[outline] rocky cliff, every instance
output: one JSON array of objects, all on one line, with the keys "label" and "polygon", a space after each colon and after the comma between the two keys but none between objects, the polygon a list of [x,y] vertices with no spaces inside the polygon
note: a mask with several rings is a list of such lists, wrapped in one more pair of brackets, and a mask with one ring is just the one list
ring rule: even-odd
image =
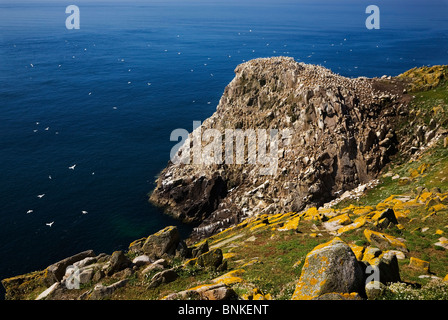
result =
[{"label": "rocky cliff", "polygon": [[[239,65],[235,70],[235,77],[225,89],[215,113],[190,135],[179,154],[190,159],[190,163],[170,163],[160,174],[157,180],[157,186],[150,196],[150,201],[185,222],[199,224],[192,237],[200,238],[217,232],[250,216],[266,213],[298,211],[311,206],[319,206],[341,194],[373,179],[400,148],[396,131],[397,118],[407,115],[409,96],[405,94],[404,85],[399,79],[376,79],[360,78],[352,79],[340,76],[323,67],[299,63],[288,57],[257,59]],[[277,143],[270,151],[276,151],[275,157],[268,161],[271,166],[275,160],[275,167],[267,174],[262,174],[261,170],[267,167],[265,163],[251,161],[249,152],[245,151],[244,160],[238,164],[225,162],[208,164],[193,161],[194,151],[193,143],[201,143],[203,148],[207,146],[207,140],[199,135],[209,129],[218,130],[224,138],[228,129],[238,129],[245,133],[261,129],[281,131]],[[256,142],[245,139],[245,146],[247,150]],[[226,151],[224,147],[220,151],[224,160]]]}]

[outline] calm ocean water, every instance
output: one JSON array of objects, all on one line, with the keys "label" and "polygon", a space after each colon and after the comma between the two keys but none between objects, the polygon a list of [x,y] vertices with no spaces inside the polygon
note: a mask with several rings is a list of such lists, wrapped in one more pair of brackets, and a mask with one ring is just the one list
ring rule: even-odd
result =
[{"label": "calm ocean water", "polygon": [[[97,254],[126,248],[132,240],[153,233],[167,225],[179,225],[185,238],[189,230],[147,203],[147,193],[153,189],[155,177],[166,165],[173,142],[169,141],[171,131],[177,128],[192,129],[192,120],[204,120],[214,112],[225,87],[232,79],[236,65],[253,58],[286,55],[307,63],[320,64],[348,77],[394,75],[416,66],[448,63],[448,1],[374,1],[380,9],[381,30],[368,30],[365,26],[367,1],[157,1],[72,1],[80,8],[80,30],[66,30],[66,6],[73,3],[0,0],[0,279],[40,269],[58,260],[87,249],[93,249]],[[75,171],[68,169],[76,163]],[[55,221],[51,228],[45,224]]]}]

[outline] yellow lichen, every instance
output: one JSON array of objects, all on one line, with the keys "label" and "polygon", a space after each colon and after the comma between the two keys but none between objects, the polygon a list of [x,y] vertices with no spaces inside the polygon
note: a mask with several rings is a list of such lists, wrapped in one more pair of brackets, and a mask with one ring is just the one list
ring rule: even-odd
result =
[{"label": "yellow lichen", "polygon": [[277,230],[282,231],[294,230],[297,229],[300,222],[301,216],[298,216],[286,222],[282,227]]},{"label": "yellow lichen", "polygon": [[366,206],[364,207],[360,207],[353,210],[353,214],[356,215],[365,215],[369,213],[375,209],[371,206]]},{"label": "yellow lichen", "polygon": [[227,285],[243,282],[244,281],[240,276],[246,271],[243,269],[238,269],[229,272],[219,277],[212,280],[213,283],[219,283]]},{"label": "yellow lichen", "polygon": [[428,211],[431,212],[438,212],[442,210],[446,210],[447,208],[447,206],[441,203],[434,205],[429,208]]},{"label": "yellow lichen", "polygon": [[427,272],[429,272],[430,263],[427,261],[422,260],[411,256],[409,266],[412,267],[423,270]]},{"label": "yellow lichen", "polygon": [[339,235],[345,232],[350,231],[363,226],[366,222],[366,217],[360,216],[362,217],[357,218],[354,222],[348,225],[342,227],[338,229],[338,235]]},{"label": "yellow lichen", "polygon": [[232,258],[236,256],[236,253],[228,252],[229,253],[224,253],[223,255],[223,259],[228,259]]},{"label": "yellow lichen", "polygon": [[359,246],[355,244],[349,244],[349,245],[351,249],[355,255],[357,259],[357,260],[361,260],[365,249],[363,246]]},{"label": "yellow lichen", "polygon": [[374,243],[377,241],[373,238],[386,240],[389,244],[390,246],[395,247],[401,249],[405,249],[406,251],[406,246],[403,242],[392,236],[388,235],[384,233],[376,232],[368,229],[364,229],[364,234],[366,238],[370,243]]},{"label": "yellow lichen", "polygon": [[335,222],[341,225],[346,225],[351,223],[351,220],[348,214],[346,213],[345,213],[332,218],[328,220],[328,224],[329,223]]}]

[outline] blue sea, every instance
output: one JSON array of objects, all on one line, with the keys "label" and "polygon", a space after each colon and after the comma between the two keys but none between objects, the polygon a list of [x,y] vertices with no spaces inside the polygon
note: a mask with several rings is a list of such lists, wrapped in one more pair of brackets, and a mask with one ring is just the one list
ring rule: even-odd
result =
[{"label": "blue sea", "polygon": [[[126,249],[131,241],[151,234],[168,225],[177,225],[185,238],[191,231],[147,202],[147,194],[153,189],[156,176],[167,165],[171,148],[177,143],[170,141],[170,133],[177,128],[192,130],[193,120],[204,120],[213,114],[226,85],[233,79],[235,67],[242,62],[261,57],[290,56],[301,62],[319,64],[347,77],[397,75],[415,66],[448,64],[448,1],[351,0],[347,1],[310,0],[296,1],[219,1],[196,0],[158,1],[26,1],[0,0],[0,279],[41,269],[61,259],[91,248],[97,253]],[[366,29],[366,7],[374,3],[380,10],[380,29]],[[66,29],[66,6],[76,4],[80,11],[80,29]]]}]

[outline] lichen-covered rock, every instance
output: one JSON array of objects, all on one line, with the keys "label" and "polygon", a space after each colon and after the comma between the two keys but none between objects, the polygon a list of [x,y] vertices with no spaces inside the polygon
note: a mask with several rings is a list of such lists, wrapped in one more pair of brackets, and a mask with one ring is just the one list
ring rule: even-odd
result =
[{"label": "lichen-covered rock", "polygon": [[216,283],[228,285],[244,282],[244,280],[240,277],[245,273],[245,269],[237,269],[229,272],[223,275],[212,280],[213,283]]},{"label": "lichen-covered rock", "polygon": [[355,255],[348,245],[337,237],[326,243],[319,245],[310,252],[306,257],[301,275],[292,298],[294,300],[309,300],[327,293],[337,292],[338,293],[350,293],[355,292],[362,293],[364,290],[364,275],[361,267],[357,260]]},{"label": "lichen-covered rock", "polygon": [[219,267],[223,262],[223,257],[222,250],[218,248],[213,250],[205,252],[198,257],[197,256],[196,265],[197,265],[204,268],[213,268],[215,269]]},{"label": "lichen-covered rock", "polygon": [[337,235],[340,235],[344,233],[361,227],[365,225],[367,219],[363,216],[361,216],[354,220],[353,223],[343,226],[337,229]]},{"label": "lichen-covered rock", "polygon": [[428,261],[424,261],[424,260],[413,257],[411,257],[410,260],[409,266],[425,272],[429,272],[430,264]]},{"label": "lichen-covered rock", "polygon": [[436,243],[434,245],[445,249],[448,250],[448,239],[445,237],[440,237]]},{"label": "lichen-covered rock", "polygon": [[131,252],[138,253],[138,254],[142,253],[142,249],[143,245],[147,239],[147,237],[142,237],[144,238],[137,239],[130,243],[128,248],[129,252]]},{"label": "lichen-covered rock", "polygon": [[5,296],[5,300],[15,300],[19,299],[24,294],[33,290],[37,287],[43,286],[45,282],[46,274],[47,270],[43,271],[37,271],[4,279],[1,282],[6,291]]},{"label": "lichen-covered rock", "polygon": [[368,246],[370,247],[365,248],[362,258],[363,259],[358,259],[360,260],[365,261],[371,264],[373,264],[376,258],[377,259],[382,253],[382,252],[379,248]]},{"label": "lichen-covered rock", "polygon": [[151,235],[147,238],[142,246],[142,251],[151,258],[161,258],[165,254],[174,255],[176,249],[180,241],[180,235],[176,226],[169,226]]},{"label": "lichen-covered rock", "polygon": [[345,213],[332,218],[322,224],[329,231],[337,231],[343,226],[351,224],[352,222],[348,214],[346,213]]},{"label": "lichen-covered rock", "polygon": [[397,225],[398,221],[394,211],[392,208],[387,208],[380,212],[379,212],[372,217],[372,219],[379,227],[384,228],[388,227],[390,223]]},{"label": "lichen-covered rock", "polygon": [[385,250],[393,248],[404,252],[408,252],[408,250],[405,243],[401,240],[393,236],[387,234],[374,231],[368,229],[364,229],[364,234],[366,238],[370,243],[379,247],[380,249]]}]

